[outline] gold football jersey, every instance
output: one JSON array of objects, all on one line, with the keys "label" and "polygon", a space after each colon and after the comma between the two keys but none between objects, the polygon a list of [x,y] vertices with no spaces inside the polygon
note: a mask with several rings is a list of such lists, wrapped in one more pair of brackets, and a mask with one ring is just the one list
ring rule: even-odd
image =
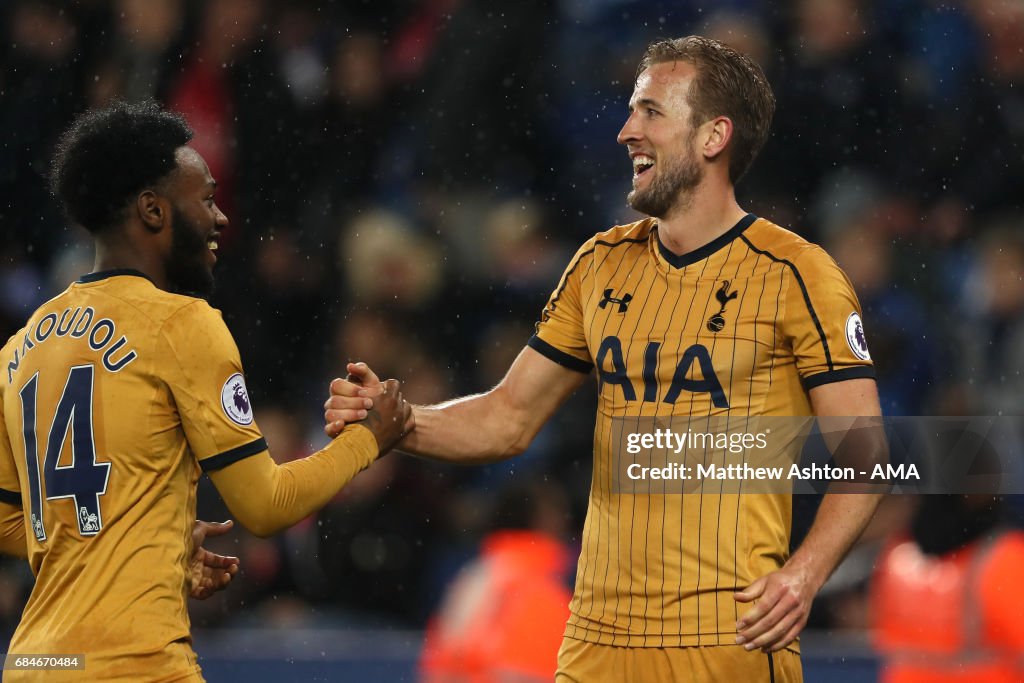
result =
[{"label": "gold football jersey", "polygon": [[792,498],[784,493],[750,494],[716,493],[712,486],[691,493],[627,494],[613,487],[623,447],[612,422],[616,418],[807,416],[811,411],[807,390],[829,382],[874,376],[855,294],[845,275],[822,249],[764,219],[748,215],[726,233],[696,251],[678,257],[662,247],[654,218],[602,232],[580,247],[551,297],[529,345],[550,359],[585,373],[596,367],[599,386],[592,483],[567,637],[610,645],[660,647],[733,644],[740,608],[731,595],[761,576],[781,567],[788,556]]},{"label": "gold football jersey", "polygon": [[[0,495],[4,501],[23,505],[29,559],[37,580],[9,649],[12,654],[84,654],[88,679],[172,679],[199,673],[189,634],[187,569],[195,511],[197,482],[202,470],[215,470],[267,449],[254,421],[237,348],[218,311],[199,299],[167,293],[133,270],[88,275],[42,306],[0,352],[0,402],[4,435],[0,433]],[[5,681],[25,672],[8,671]]]}]

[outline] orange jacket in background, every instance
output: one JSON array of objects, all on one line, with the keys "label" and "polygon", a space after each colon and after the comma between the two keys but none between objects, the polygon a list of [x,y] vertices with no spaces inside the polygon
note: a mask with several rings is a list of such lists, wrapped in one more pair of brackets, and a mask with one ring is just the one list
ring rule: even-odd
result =
[{"label": "orange jacket in background", "polygon": [[481,555],[464,569],[450,587],[439,610],[429,625],[420,666],[421,680],[427,683],[499,683],[503,681],[552,681],[556,667],[558,652],[569,613],[568,608],[571,593],[564,580],[570,557],[566,547],[550,537],[533,531],[498,531],[484,539]]},{"label": "orange jacket in background", "polygon": [[1024,532],[998,532],[997,536],[978,540],[964,548],[938,557],[924,554],[913,540],[901,540],[889,546],[881,555],[872,588],[872,606],[875,644],[883,658],[882,683],[996,683],[1024,681]]}]

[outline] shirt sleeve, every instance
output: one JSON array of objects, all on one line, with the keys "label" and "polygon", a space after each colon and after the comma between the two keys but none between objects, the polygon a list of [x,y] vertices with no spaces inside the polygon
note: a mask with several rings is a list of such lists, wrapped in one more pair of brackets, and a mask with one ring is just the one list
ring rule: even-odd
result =
[{"label": "shirt sleeve", "polygon": [[784,332],[791,344],[802,383],[806,389],[834,382],[858,378],[875,378],[874,369],[867,343],[860,305],[852,286],[845,274],[828,254],[818,246],[812,246],[801,252],[792,262],[792,279],[787,294]]},{"label": "shirt sleeve", "polygon": [[5,395],[5,390],[0,387],[0,502],[19,507],[21,506],[20,482],[14,457],[14,450],[10,440],[9,431],[7,427],[4,407]]},{"label": "shirt sleeve", "polygon": [[371,431],[362,424],[346,425],[342,433],[323,449],[307,457],[277,465],[266,451],[210,472],[210,477],[233,515],[250,531],[260,536],[267,536],[300,521],[322,507],[347,483],[375,460],[379,452],[377,442]]},{"label": "shirt sleeve", "polygon": [[22,508],[19,479],[7,428],[4,407],[4,390],[0,387],[0,552],[20,557],[27,557],[27,544],[24,515]]},{"label": "shirt sleeve", "polygon": [[543,310],[534,335],[528,342],[528,346],[555,362],[570,369],[584,373],[590,372],[594,363],[585,337],[581,290],[581,283],[584,272],[593,265],[593,244],[587,241],[580,249],[570,263]]},{"label": "shirt sleeve", "polygon": [[168,360],[168,374],[165,379],[173,395],[189,446],[205,472],[216,470],[266,450],[266,443],[255,421],[246,386],[238,349],[219,312],[201,300],[184,307],[166,321],[161,332],[161,352]]}]

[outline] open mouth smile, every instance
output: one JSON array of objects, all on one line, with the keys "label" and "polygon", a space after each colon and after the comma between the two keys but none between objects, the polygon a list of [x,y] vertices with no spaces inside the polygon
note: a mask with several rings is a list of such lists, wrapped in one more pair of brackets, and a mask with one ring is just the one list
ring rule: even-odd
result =
[{"label": "open mouth smile", "polygon": [[653,158],[644,154],[636,154],[632,159],[634,173],[634,177],[638,177],[646,173],[653,167],[655,163]]}]

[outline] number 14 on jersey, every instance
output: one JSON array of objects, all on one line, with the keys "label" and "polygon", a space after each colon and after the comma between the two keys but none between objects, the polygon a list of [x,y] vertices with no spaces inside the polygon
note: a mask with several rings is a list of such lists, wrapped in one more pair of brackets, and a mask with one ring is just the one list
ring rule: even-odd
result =
[{"label": "number 14 on jersey", "polygon": [[[93,422],[93,402],[94,368],[91,364],[72,367],[70,371],[45,440],[45,453],[42,459],[43,480],[46,486],[46,501],[72,499],[76,513],[79,533],[83,536],[94,536],[101,530],[103,525],[99,496],[105,495],[111,464],[96,462]],[[39,376],[38,371],[21,389],[24,441],[29,493],[30,523],[37,541],[46,541],[37,432],[37,403]],[[71,464],[59,466],[60,456],[69,440],[71,448]]]}]

